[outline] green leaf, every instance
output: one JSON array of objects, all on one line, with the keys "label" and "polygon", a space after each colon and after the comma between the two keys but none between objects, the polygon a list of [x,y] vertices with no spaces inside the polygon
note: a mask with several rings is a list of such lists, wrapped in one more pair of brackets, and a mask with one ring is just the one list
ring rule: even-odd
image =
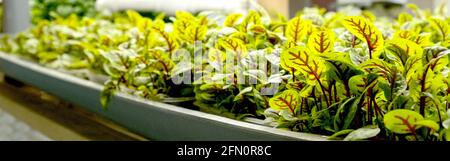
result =
[{"label": "green leaf", "polygon": [[284,109],[286,110],[281,110],[279,114],[281,116],[283,116],[281,117],[285,119],[285,120],[293,122],[298,120],[298,118],[293,116],[293,113],[291,111]]},{"label": "green leaf", "polygon": [[[349,128],[353,122],[353,120],[359,107],[358,107],[361,97],[352,97],[345,101],[338,109],[334,118],[334,122],[335,130],[339,130],[340,129],[344,130]],[[341,119],[341,117],[343,120],[343,125]],[[342,124],[341,126],[339,125]],[[341,127],[343,128],[338,128]]]},{"label": "green leaf", "polygon": [[450,129],[449,126],[450,128],[450,119],[448,119],[444,121],[443,122],[442,124],[445,129]]},{"label": "green leaf", "polygon": [[419,121],[414,125],[420,126],[418,127],[423,126],[424,126],[435,131],[438,131],[439,129],[439,123],[438,125],[435,121],[429,120],[421,120],[423,121]]},{"label": "green leaf", "polygon": [[333,140],[338,138],[338,136],[345,135],[350,133],[354,131],[353,129],[344,129],[346,130],[342,130],[333,134],[332,136],[328,137],[328,139]]},{"label": "green leaf", "polygon": [[419,128],[416,124],[418,122],[424,120],[423,116],[422,116],[418,113],[414,111],[408,110],[400,109],[398,110],[394,110],[387,113],[384,117],[384,122],[387,128],[391,131],[395,133],[402,134],[406,134],[415,132],[416,129]]},{"label": "green leaf", "polygon": [[346,109],[348,109],[348,113],[346,117],[345,117],[343,129],[346,129],[350,127],[351,123],[352,123],[358,109],[359,99],[355,98],[347,102],[342,105]]},{"label": "green leaf", "polygon": [[[366,19],[360,16],[348,16],[343,19],[342,23],[347,30],[348,30],[359,39],[366,41],[368,48],[370,53],[378,53],[383,46],[384,44],[384,39],[382,34],[374,24]],[[372,55],[370,55],[370,58],[372,58]]]},{"label": "green leaf", "polygon": [[243,95],[252,91],[253,89],[253,87],[247,87],[243,89],[239,92],[239,94],[235,96],[234,101],[242,100],[243,99]]},{"label": "green leaf", "polygon": [[232,27],[239,21],[242,16],[242,14],[236,13],[237,14],[232,14],[228,15],[224,22],[224,26],[228,27]]},{"label": "green leaf", "polygon": [[295,44],[302,41],[305,37],[309,29],[312,28],[312,22],[308,20],[304,20],[300,17],[296,17],[292,19],[287,23],[286,32],[286,37]]},{"label": "green leaf", "polygon": [[368,126],[366,127],[360,128],[352,132],[344,138],[344,141],[351,141],[362,140],[374,137],[379,134],[381,130],[376,126]]},{"label": "green leaf", "polygon": [[444,20],[437,18],[431,18],[427,21],[431,22],[431,24],[435,31],[438,31],[441,37],[440,41],[444,42],[448,39],[450,32],[450,27],[448,23]]},{"label": "green leaf", "polygon": [[[319,57],[308,49],[308,48],[298,46],[300,47],[295,47],[288,50],[283,51],[281,55],[281,66],[288,71],[292,73],[297,73],[297,71],[303,74],[307,77],[308,77],[309,83],[313,84],[318,82],[324,79],[323,73],[326,71],[326,66],[322,65],[325,63],[323,59]],[[292,71],[294,70],[295,72]]]},{"label": "green leaf", "polygon": [[111,80],[108,80],[105,84],[103,89],[100,94],[100,102],[104,110],[105,109],[106,111],[108,104],[112,98],[117,88],[115,82]]},{"label": "green leaf", "polygon": [[361,94],[364,90],[366,86],[365,75],[358,75],[351,77],[349,80],[349,85],[351,92],[351,93],[356,94]]},{"label": "green leaf", "polygon": [[317,53],[324,54],[331,52],[334,50],[335,36],[334,32],[329,29],[325,29],[327,28],[324,29],[320,31],[313,32],[308,39],[308,41],[307,45],[310,50]]},{"label": "green leaf", "polygon": [[450,141],[450,129],[447,129],[445,136],[446,140],[446,141]]},{"label": "green leaf", "polygon": [[281,110],[288,109],[293,114],[295,114],[295,112],[299,104],[299,95],[297,91],[293,90],[286,90],[280,94],[270,99],[269,102],[270,107],[277,110]]},{"label": "green leaf", "polygon": [[357,75],[363,74],[363,71],[356,66],[352,64],[350,59],[348,58],[348,54],[346,53],[332,53],[332,56],[331,54],[325,59],[330,70],[328,71],[334,74],[330,76],[331,78],[335,77],[339,78],[336,80],[340,81],[348,83],[349,79],[354,76]]},{"label": "green leaf", "polygon": [[239,27],[239,30],[242,32],[246,33],[251,25],[258,25],[262,23],[260,14],[257,12],[253,10],[250,10],[246,17],[242,20],[242,22]]}]

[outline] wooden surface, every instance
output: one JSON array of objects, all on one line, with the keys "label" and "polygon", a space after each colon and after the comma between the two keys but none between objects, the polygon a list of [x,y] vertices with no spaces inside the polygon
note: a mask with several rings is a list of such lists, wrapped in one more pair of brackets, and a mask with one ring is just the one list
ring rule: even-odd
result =
[{"label": "wooden surface", "polygon": [[0,109],[9,113],[19,120],[24,122],[34,129],[49,137],[50,139],[55,140],[85,141],[94,140],[124,140],[122,141],[131,140],[148,140],[136,134],[135,134],[108,120],[102,118],[79,107],[74,106],[58,99],[30,86],[26,86],[19,87],[6,83],[3,76],[0,72]]}]

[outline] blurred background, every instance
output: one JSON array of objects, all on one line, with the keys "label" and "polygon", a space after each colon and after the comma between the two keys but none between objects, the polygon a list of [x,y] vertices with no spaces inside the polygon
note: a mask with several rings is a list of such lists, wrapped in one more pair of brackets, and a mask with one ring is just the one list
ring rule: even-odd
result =
[{"label": "blurred background", "polygon": [[94,16],[99,13],[106,14],[131,9],[138,10],[145,15],[150,17],[162,12],[168,15],[172,15],[178,10],[183,10],[193,12],[198,12],[207,10],[229,12],[244,12],[249,9],[264,7],[272,16],[282,15],[288,17],[293,17],[299,11],[306,7],[312,7],[317,6],[325,8],[329,11],[334,11],[344,9],[350,6],[372,11],[378,16],[384,16],[395,17],[407,3],[413,3],[424,9],[433,10],[443,5],[449,6],[449,3],[444,3],[448,0],[131,0],[38,0],[0,0],[0,13],[1,21],[0,30],[9,33],[14,33],[28,27],[30,24],[35,23],[43,19],[51,19],[57,16],[67,17],[71,14],[76,14],[80,16]]}]

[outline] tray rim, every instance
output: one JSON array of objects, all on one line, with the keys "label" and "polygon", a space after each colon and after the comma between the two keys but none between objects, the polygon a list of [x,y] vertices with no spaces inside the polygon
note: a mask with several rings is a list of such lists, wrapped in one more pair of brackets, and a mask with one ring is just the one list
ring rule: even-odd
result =
[{"label": "tray rim", "polygon": [[[203,119],[207,121],[214,121],[215,123],[235,126],[237,128],[241,128],[250,131],[262,132],[271,135],[275,135],[281,138],[288,138],[289,140],[308,141],[328,141],[328,136],[309,133],[301,132],[296,132],[278,129],[253,123],[233,119],[222,116],[211,114],[182,107],[136,97],[129,94],[117,92],[114,97],[116,97],[141,104],[142,104],[147,108],[156,108],[159,110],[185,115],[196,118]],[[76,85],[93,89],[100,92],[103,88],[100,84],[87,80],[46,67],[34,62],[27,60],[25,60],[18,55],[4,53],[0,51],[0,63],[3,61],[17,65],[34,72],[38,73]],[[8,71],[3,71],[2,64],[0,64],[0,70],[2,70],[5,75],[8,75]],[[117,122],[122,126],[127,127],[119,122]],[[67,101],[75,104],[75,102]],[[81,107],[84,108],[89,109],[85,107]]]}]

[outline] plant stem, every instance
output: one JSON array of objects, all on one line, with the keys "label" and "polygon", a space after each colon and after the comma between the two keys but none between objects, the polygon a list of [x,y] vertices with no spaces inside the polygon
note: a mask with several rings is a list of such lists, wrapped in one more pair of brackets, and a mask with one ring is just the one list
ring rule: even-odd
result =
[{"label": "plant stem", "polygon": [[304,107],[303,104],[304,106],[304,100],[302,97],[300,104],[299,114],[301,115]]},{"label": "plant stem", "polygon": [[328,92],[327,90],[330,100],[329,99],[331,105],[333,102],[333,97],[334,99],[333,94],[333,89],[334,81],[331,81],[330,84],[329,88],[330,87],[329,89],[328,87]]},{"label": "plant stem", "polygon": [[330,103],[328,101],[327,94],[323,85],[320,80],[321,79],[317,79],[319,84],[321,88],[322,93],[324,97],[325,101],[327,105],[328,108],[330,105]]},{"label": "plant stem", "polygon": [[[427,66],[424,73],[422,77],[421,84],[421,94],[425,92],[426,88],[425,89],[426,82],[426,78],[428,71],[430,67],[430,65],[427,65]],[[420,114],[423,116],[425,116],[425,107],[426,99],[425,101],[426,97],[424,96],[420,96]]]},{"label": "plant stem", "polygon": [[355,48],[356,44],[356,36],[352,35],[352,48]]},{"label": "plant stem", "polygon": [[376,101],[374,100],[373,99],[374,106],[377,113],[381,116],[383,116],[383,114]]},{"label": "plant stem", "polygon": [[348,80],[344,80],[344,87],[346,91],[346,96],[349,97],[351,96],[350,89],[348,84]]},{"label": "plant stem", "polygon": [[335,83],[334,85],[334,92],[335,102],[338,102],[339,101],[337,95],[337,88]]},{"label": "plant stem", "polygon": [[317,97],[316,99],[315,92],[315,88],[313,88],[312,93],[312,97],[313,97],[316,108],[319,109],[318,104]]},{"label": "plant stem", "polygon": [[368,101],[367,110],[368,116],[368,120],[367,120],[370,125],[372,122],[372,105],[371,107],[372,103],[372,88],[369,88],[368,91]]}]

